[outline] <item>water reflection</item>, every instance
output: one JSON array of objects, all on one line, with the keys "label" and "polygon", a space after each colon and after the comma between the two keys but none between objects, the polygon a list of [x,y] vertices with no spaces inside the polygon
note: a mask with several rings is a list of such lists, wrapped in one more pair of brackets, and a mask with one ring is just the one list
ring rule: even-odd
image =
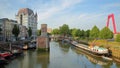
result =
[{"label": "water reflection", "polygon": [[45,53],[38,52],[35,50],[32,50],[28,51],[24,51],[24,57],[18,57],[18,58],[11,61],[10,64],[6,65],[6,68],[48,68],[49,60],[49,52],[43,52]]},{"label": "water reflection", "polygon": [[61,50],[62,52],[63,50],[64,55],[66,52],[66,55],[69,51],[70,47],[70,45],[66,43],[63,43],[59,42],[59,46]]},{"label": "water reflection", "polygon": [[5,68],[5,66],[4,65],[0,65],[0,68]]},{"label": "water reflection", "polygon": [[96,65],[101,65],[102,68],[110,68],[111,66],[112,64],[113,66],[113,62],[108,60],[103,59],[102,57],[96,56],[87,52],[75,47],[74,47],[71,49],[77,53],[77,54],[85,56],[92,64],[98,66]]},{"label": "water reflection", "polygon": [[37,64],[39,65],[40,64],[42,68],[48,68],[49,60],[49,52],[37,52],[38,56],[37,54]]},{"label": "water reflection", "polygon": [[[67,44],[63,44],[55,42],[51,42],[50,45],[50,52],[39,52],[35,50],[24,51],[25,56],[21,57],[19,57],[11,61],[10,64],[6,65],[5,64],[5,68],[120,68],[120,64],[113,62],[108,61],[101,58],[97,57],[93,55],[90,55],[80,50],[79,49]],[[2,67],[4,68],[4,66]]]}]

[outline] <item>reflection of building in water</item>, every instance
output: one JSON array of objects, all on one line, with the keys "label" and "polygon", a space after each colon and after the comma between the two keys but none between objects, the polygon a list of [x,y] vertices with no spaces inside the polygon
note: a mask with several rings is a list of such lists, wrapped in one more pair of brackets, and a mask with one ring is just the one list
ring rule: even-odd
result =
[{"label": "reflection of building in water", "polygon": [[37,58],[36,60],[37,54],[37,52],[33,50],[28,53],[29,55],[29,67],[27,68],[36,68],[36,64]]},{"label": "reflection of building in water", "polygon": [[27,56],[24,56],[24,60],[22,62],[22,66],[21,64],[22,68],[28,68],[29,64],[28,65],[29,60],[29,56],[27,51],[23,53]]},{"label": "reflection of building in water", "polygon": [[22,66],[19,68],[35,68],[36,64],[35,66],[36,62],[36,52],[34,51],[25,51],[24,53],[25,55],[23,61],[22,61],[20,66]]},{"label": "reflection of building in water", "polygon": [[45,52],[41,53],[43,52],[38,52],[37,59],[37,64],[40,64],[41,66],[41,68],[48,68],[49,60],[49,52]]},{"label": "reflection of building in water", "polygon": [[[35,50],[32,50],[28,51],[24,51],[24,56],[22,58],[20,57],[14,60],[13,59],[14,63],[12,62],[13,63],[9,65],[9,68],[48,68],[49,62],[49,52],[45,52],[39,53]],[[1,68],[1,67],[0,66],[0,68]]]}]

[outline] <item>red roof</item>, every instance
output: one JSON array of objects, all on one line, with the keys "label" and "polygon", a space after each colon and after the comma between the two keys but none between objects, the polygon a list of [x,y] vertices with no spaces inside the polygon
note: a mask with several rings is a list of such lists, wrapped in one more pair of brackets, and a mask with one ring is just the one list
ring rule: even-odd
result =
[{"label": "red roof", "polygon": [[33,13],[33,11],[31,9],[27,8],[23,8],[18,11],[18,15],[23,13],[24,14],[28,14],[29,15]]}]

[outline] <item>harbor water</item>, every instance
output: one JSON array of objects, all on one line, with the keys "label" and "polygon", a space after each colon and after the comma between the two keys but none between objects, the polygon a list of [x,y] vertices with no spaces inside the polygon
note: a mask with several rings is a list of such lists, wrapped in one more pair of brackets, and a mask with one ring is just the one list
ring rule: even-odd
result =
[{"label": "harbor water", "polygon": [[11,61],[10,62],[10,63],[4,66],[1,67],[4,68],[120,68],[120,63],[113,61],[106,60],[100,57],[97,57],[93,55],[88,54],[88,53],[83,51],[78,48],[75,47],[71,45],[65,44],[61,44],[57,42],[50,42],[50,52],[39,52],[36,50],[28,50],[24,51],[24,56],[21,56],[16,58]]}]

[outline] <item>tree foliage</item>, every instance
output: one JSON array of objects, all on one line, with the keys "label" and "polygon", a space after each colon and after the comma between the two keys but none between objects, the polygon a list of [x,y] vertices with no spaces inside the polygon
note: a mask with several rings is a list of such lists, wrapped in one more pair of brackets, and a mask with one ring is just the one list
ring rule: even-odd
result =
[{"label": "tree foliage", "polygon": [[80,37],[81,35],[81,30],[79,29],[77,29],[76,34],[77,37]]},{"label": "tree foliage", "polygon": [[71,29],[71,33],[73,37],[76,37],[84,39],[85,38],[89,38],[90,30],[86,30],[86,31],[74,28],[75,29]]},{"label": "tree foliage", "polygon": [[37,30],[37,36],[40,36],[41,34],[41,30]]},{"label": "tree foliage", "polygon": [[89,38],[90,32],[90,30],[86,30],[84,34],[85,37]]},{"label": "tree foliage", "polygon": [[54,35],[58,35],[60,33],[59,30],[60,29],[55,28],[57,29],[53,29],[52,34]]},{"label": "tree foliage", "polygon": [[99,37],[99,32],[100,32],[97,26],[94,26],[90,32],[90,38],[94,39]]},{"label": "tree foliage", "polygon": [[115,40],[116,42],[120,42],[120,34],[117,34]]},{"label": "tree foliage", "polygon": [[29,27],[28,32],[29,37],[33,36],[32,35],[32,31],[31,27]]},{"label": "tree foliage", "polygon": [[109,28],[105,27],[100,31],[99,37],[102,39],[109,39],[113,38],[113,34],[111,30]]},{"label": "tree foliage", "polygon": [[72,33],[73,29],[70,29],[69,31],[69,35],[72,36]]},{"label": "tree foliage", "polygon": [[83,38],[85,37],[85,31],[83,30],[81,30],[80,37]]},{"label": "tree foliage", "polygon": [[0,34],[2,34],[2,28],[0,28]]},{"label": "tree foliage", "polygon": [[66,24],[62,25],[59,29],[61,30],[59,30],[61,35],[67,36],[67,34],[68,36],[70,31],[69,30],[69,26]]},{"label": "tree foliage", "polygon": [[74,28],[73,30],[72,28],[72,33],[71,33],[73,37],[77,37],[77,34],[78,30]]},{"label": "tree foliage", "polygon": [[20,32],[19,27],[16,25],[15,24],[12,30],[12,35],[13,33],[16,38],[17,38]]}]

